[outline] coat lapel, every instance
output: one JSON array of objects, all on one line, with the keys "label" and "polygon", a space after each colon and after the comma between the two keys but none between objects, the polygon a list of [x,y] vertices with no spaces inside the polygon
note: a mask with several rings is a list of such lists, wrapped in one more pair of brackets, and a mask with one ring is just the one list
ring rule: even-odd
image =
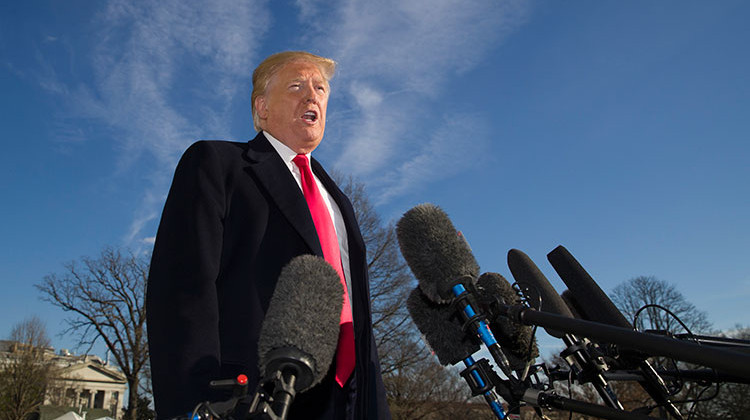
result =
[{"label": "coat lapel", "polygon": [[313,158],[312,160],[311,167],[316,176],[320,179],[328,192],[337,204],[342,214],[347,230],[349,242],[349,253],[356,252],[364,254],[365,249],[365,245],[360,232],[353,207],[349,200],[325,171],[320,163]]},{"label": "coat lapel", "polygon": [[262,133],[259,133],[249,144],[247,152],[247,159],[249,163],[249,169],[262,185],[284,216],[300,235],[313,253],[322,257],[322,250],[313,221],[306,202],[302,193],[293,177],[282,160]]}]

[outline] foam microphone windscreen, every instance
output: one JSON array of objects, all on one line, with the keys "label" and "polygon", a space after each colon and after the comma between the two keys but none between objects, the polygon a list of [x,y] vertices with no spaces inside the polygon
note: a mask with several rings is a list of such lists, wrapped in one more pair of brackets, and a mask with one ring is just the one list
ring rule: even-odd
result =
[{"label": "foam microphone windscreen", "polygon": [[[552,313],[568,317],[573,318],[572,313],[553,287],[539,269],[527,255],[521,251],[516,249],[511,249],[508,253],[508,262],[509,268],[515,280],[533,308],[541,299],[541,311]],[[545,328],[548,334],[561,339],[565,333],[555,330]]]},{"label": "foam microphone windscreen", "polygon": [[336,270],[321,257],[310,255],[301,255],[291,260],[281,271],[261,329],[258,343],[260,372],[262,376],[267,377],[271,375],[290,359],[299,359],[309,362],[309,368],[295,360],[290,361],[304,369],[298,375],[295,388],[299,393],[319,383],[327,373],[334,356],[338,340],[340,316],[343,305],[343,287]]},{"label": "foam microphone windscreen", "polygon": [[[489,323],[490,328],[511,363],[511,367],[515,370],[523,368],[526,362],[531,360],[538,356],[538,350],[532,327],[509,321],[508,317],[496,316]],[[493,313],[492,306],[496,304],[513,305],[522,305],[521,299],[504,277],[498,273],[489,272],[481,275],[477,281],[476,289],[481,302],[490,308],[488,312]]]},{"label": "foam microphone windscreen", "polygon": [[438,358],[440,364],[445,365],[458,363],[480,350],[480,346],[476,338],[470,334],[466,334],[462,327],[462,323],[454,307],[448,304],[438,304],[433,302],[417,287],[410,294],[407,300],[407,308],[415,324],[429,346]]},{"label": "foam microphone windscreen", "polygon": [[632,329],[632,326],[593,279],[567,249],[560,245],[547,255],[548,259],[558,274],[568,287],[581,309],[583,314],[592,321],[605,323],[615,326]]},{"label": "foam microphone windscreen", "polygon": [[397,224],[396,230],[400,248],[403,256],[419,283],[419,287],[428,298],[437,303],[447,303],[453,298],[452,287],[457,282],[474,284],[479,272],[479,267],[466,241],[457,231],[446,213],[436,205],[427,203],[418,205],[406,212]]}]

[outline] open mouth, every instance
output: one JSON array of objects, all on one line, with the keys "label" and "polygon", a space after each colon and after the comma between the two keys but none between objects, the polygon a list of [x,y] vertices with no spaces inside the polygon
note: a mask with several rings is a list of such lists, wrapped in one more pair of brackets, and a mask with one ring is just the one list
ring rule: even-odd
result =
[{"label": "open mouth", "polygon": [[318,116],[316,112],[312,111],[307,111],[302,115],[302,119],[303,119],[310,122],[315,122],[318,120]]}]

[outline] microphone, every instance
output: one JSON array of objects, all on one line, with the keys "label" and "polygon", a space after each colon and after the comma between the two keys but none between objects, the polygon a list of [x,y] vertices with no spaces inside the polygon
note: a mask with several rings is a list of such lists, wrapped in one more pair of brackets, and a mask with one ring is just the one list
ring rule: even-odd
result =
[{"label": "microphone", "polygon": [[467,382],[472,391],[472,395],[482,395],[498,418],[502,419],[506,417],[497,395],[492,388],[492,380],[489,375],[493,372],[486,359],[474,360],[472,355],[481,349],[475,337],[465,334],[463,327],[452,305],[434,303],[417,287],[410,294],[407,300],[407,308],[415,324],[429,346],[437,356],[441,365],[454,365],[462,361],[467,368],[460,374]]},{"label": "microphone", "polygon": [[437,304],[433,302],[417,287],[410,294],[406,302],[408,310],[415,324],[429,346],[438,358],[440,365],[454,365],[469,357],[480,350],[479,342],[475,337],[466,334],[460,321],[453,307],[447,304]]},{"label": "microphone", "polygon": [[570,292],[571,291],[567,289],[559,295],[568,307],[575,319],[582,319],[592,321],[592,319],[584,313],[583,309],[576,299],[574,295]]},{"label": "microphone", "polygon": [[432,204],[427,203],[416,206],[404,214],[397,224],[396,229],[399,246],[404,258],[417,279],[422,292],[435,303],[450,303],[455,296],[451,289],[458,281],[465,285],[473,284],[479,273],[479,267],[465,239],[456,229],[443,210]]},{"label": "microphone", "polygon": [[593,279],[573,256],[561,244],[547,255],[548,260],[568,288],[585,317],[600,322],[625,328],[632,328],[632,324],[625,318]]},{"label": "microphone", "polygon": [[516,371],[524,371],[520,379],[525,378],[527,370],[539,354],[534,332],[532,327],[509,321],[506,316],[501,316],[497,305],[522,305],[522,299],[513,289],[505,278],[499,273],[488,272],[481,275],[477,281],[477,290],[479,299],[486,308],[490,318],[489,326],[509,360],[511,368]]},{"label": "microphone", "polygon": [[[519,250],[515,249],[511,249],[508,253],[507,258],[509,268],[513,277],[526,297],[530,304],[541,303],[541,306],[536,309],[546,312],[553,313],[573,319],[573,315],[568,307],[558,296],[556,291],[540,270],[526,254]],[[548,334],[557,338],[563,338],[566,333],[552,329],[544,328]]]},{"label": "microphone", "polygon": [[[561,332],[553,329],[544,328],[549,334],[558,338],[562,338],[567,348],[561,354],[579,379],[580,382],[591,382],[604,402],[611,407],[622,410],[623,408],[602,373],[609,368],[601,357],[594,357],[589,353],[590,343],[585,339],[581,339],[574,335]],[[527,255],[518,249],[511,249],[508,253],[508,264],[514,278],[525,295],[530,302],[541,301],[541,311],[552,313],[569,318],[573,318],[572,313],[553,287],[539,269]]]},{"label": "microphone", "polygon": [[488,325],[483,314],[479,313],[472,290],[479,271],[478,265],[466,241],[457,231],[446,213],[434,204],[425,203],[408,210],[397,223],[396,230],[400,248],[405,260],[418,281],[420,288],[427,298],[437,303],[454,303],[465,322],[486,346],[494,360],[511,381],[517,381],[513,376],[509,363]]},{"label": "microphone", "polygon": [[621,349],[636,350],[652,356],[664,356],[695,364],[712,367],[729,375],[750,378],[750,355],[740,351],[709,345],[704,345],[690,341],[684,341],[661,335],[636,331],[631,328],[625,328],[589,321],[570,318],[556,314],[539,311],[523,306],[509,306],[501,308],[501,314],[517,322],[527,325],[533,325],[552,328],[574,334],[580,334],[589,336],[602,342],[617,346]]},{"label": "microphone", "polygon": [[[272,411],[277,418],[284,419],[296,394],[307,390],[320,382],[328,371],[336,350],[344,289],[334,268],[321,257],[310,255],[301,255],[291,260],[281,271],[264,320],[262,325],[258,342],[259,364],[261,379],[250,411],[265,413]],[[272,388],[272,407],[268,403],[267,388]]]},{"label": "microphone", "polygon": [[[546,256],[555,270],[568,287],[570,292],[584,317],[618,327],[633,329],[631,325],[589,274],[567,249],[560,245]],[[658,405],[663,406],[670,414],[678,419],[684,418],[677,408],[668,398],[669,392],[666,384],[646,358],[635,355],[636,363],[643,373],[646,381],[638,381],[644,389]]]}]

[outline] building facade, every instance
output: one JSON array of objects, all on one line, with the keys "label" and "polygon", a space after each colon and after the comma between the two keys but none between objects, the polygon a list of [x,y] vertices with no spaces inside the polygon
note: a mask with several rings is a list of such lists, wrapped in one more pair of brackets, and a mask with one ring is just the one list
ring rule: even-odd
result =
[{"label": "building facade", "polygon": [[109,411],[111,417],[117,419],[122,417],[123,402],[126,394],[127,384],[125,377],[119,370],[103,361],[99,357],[90,355],[80,356],[67,355],[63,353],[54,356],[57,368],[55,378],[50,385],[45,400],[45,405],[64,406],[74,408],[79,414],[94,409],[103,409]]},{"label": "building facade", "polygon": [[[94,420],[101,417],[122,418],[124,398],[126,398],[127,380],[117,367],[109,364],[97,356],[89,355],[76,356],[65,350],[55,353],[53,348],[32,349],[32,351],[41,352],[42,356],[37,358],[37,363],[43,363],[50,366],[44,402],[40,410],[42,419],[55,418],[69,411],[75,412],[88,420]],[[13,363],[21,353],[29,351],[28,346],[21,343],[0,340],[0,365]]]}]

